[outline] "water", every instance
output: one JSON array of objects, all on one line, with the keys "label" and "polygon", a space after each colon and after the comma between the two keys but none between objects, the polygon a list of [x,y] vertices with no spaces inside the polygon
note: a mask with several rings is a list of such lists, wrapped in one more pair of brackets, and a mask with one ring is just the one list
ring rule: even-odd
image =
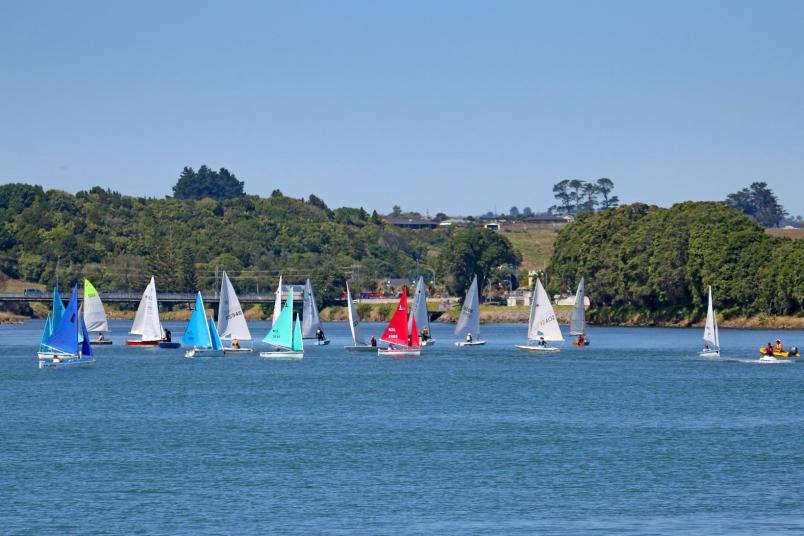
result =
[{"label": "water", "polygon": [[[182,352],[122,347],[129,322],[113,322],[115,346],[98,349],[95,368],[39,371],[34,357],[42,322],[30,322],[23,326],[0,326],[3,365],[0,384],[0,532],[11,534],[251,534],[624,534],[778,534],[804,531],[803,364],[756,364],[757,349],[778,333],[722,329],[724,359],[712,362],[696,357],[702,330],[598,328],[591,331],[592,346],[545,357],[512,350],[524,338],[525,325],[483,325],[487,347],[458,350],[452,346],[451,326],[434,325],[437,346],[427,348],[420,359],[399,361],[339,349],[350,342],[347,324],[326,324],[331,347],[309,347],[301,362],[265,362],[254,354],[188,361]],[[782,332],[784,342],[804,345],[804,332]],[[167,323],[177,339],[185,324]],[[253,331],[261,337],[268,323],[253,323]]]}]

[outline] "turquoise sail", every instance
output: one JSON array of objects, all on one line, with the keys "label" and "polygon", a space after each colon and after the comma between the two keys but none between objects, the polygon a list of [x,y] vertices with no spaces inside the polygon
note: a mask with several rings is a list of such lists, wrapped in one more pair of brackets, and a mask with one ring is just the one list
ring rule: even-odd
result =
[{"label": "turquoise sail", "polygon": [[88,332],[87,327],[85,323],[82,314],[80,317],[81,331],[83,338],[81,349],[82,356],[92,356],[93,354]]},{"label": "turquoise sail", "polygon": [[223,346],[216,326],[214,321],[211,317],[209,320],[209,330],[211,335],[212,347],[213,350],[221,350]]},{"label": "turquoise sail", "polygon": [[296,315],[294,326],[292,346],[291,349],[298,352],[303,352],[303,340],[301,327],[301,323],[298,318],[298,315]]},{"label": "turquoise sail", "polygon": [[209,328],[207,324],[204,307],[200,292],[198,292],[196,298],[195,306],[191,317],[182,339],[183,344],[200,348],[212,348],[212,342]]},{"label": "turquoise sail", "polygon": [[69,302],[59,322],[54,328],[52,333],[44,344],[49,348],[72,355],[78,355],[79,347],[78,335],[79,327],[78,323],[79,319],[78,311],[77,284],[73,291]]},{"label": "turquoise sail", "polygon": [[59,324],[64,313],[65,309],[57,288],[54,287],[53,294],[52,316],[51,331]]},{"label": "turquoise sail", "polygon": [[50,336],[52,332],[52,321],[51,316],[52,315],[48,314],[44,327],[42,336],[40,342],[40,351],[47,351],[45,344],[47,340]]},{"label": "turquoise sail", "polygon": [[281,311],[279,316],[269,332],[264,338],[263,341],[276,347],[290,349],[293,345],[293,292],[291,288],[287,299]]}]

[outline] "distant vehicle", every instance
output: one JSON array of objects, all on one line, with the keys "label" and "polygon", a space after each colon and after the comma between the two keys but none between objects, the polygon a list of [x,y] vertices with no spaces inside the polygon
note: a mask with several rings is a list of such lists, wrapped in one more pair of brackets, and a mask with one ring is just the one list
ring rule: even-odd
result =
[{"label": "distant vehicle", "polygon": [[26,296],[39,296],[44,295],[44,292],[38,289],[28,288],[30,289],[24,289],[23,294]]}]

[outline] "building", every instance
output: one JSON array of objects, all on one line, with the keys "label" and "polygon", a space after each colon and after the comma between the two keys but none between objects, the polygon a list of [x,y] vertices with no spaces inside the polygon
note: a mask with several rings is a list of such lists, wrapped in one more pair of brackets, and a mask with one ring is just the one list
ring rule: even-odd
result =
[{"label": "building", "polygon": [[390,224],[400,228],[417,229],[430,229],[437,228],[439,224],[429,219],[418,217],[405,217],[387,216],[386,221]]},{"label": "building", "polygon": [[508,294],[507,299],[507,306],[514,307],[519,305],[530,306],[532,298],[532,291],[528,289],[518,289]]},{"label": "building", "polygon": [[574,218],[570,215],[537,214],[536,214],[523,218],[523,223],[540,224],[556,224],[563,225],[572,222]]},{"label": "building", "polygon": [[491,222],[484,224],[484,228],[495,232],[500,230],[501,226],[500,222],[494,221],[495,222]]}]

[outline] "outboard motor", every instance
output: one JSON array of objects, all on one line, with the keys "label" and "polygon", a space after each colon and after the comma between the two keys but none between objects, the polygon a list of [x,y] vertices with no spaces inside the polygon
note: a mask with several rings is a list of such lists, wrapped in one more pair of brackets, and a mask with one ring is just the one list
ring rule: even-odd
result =
[{"label": "outboard motor", "polygon": [[797,347],[796,346],[792,346],[791,348],[790,346],[789,353],[791,355],[797,355],[799,352]]}]

